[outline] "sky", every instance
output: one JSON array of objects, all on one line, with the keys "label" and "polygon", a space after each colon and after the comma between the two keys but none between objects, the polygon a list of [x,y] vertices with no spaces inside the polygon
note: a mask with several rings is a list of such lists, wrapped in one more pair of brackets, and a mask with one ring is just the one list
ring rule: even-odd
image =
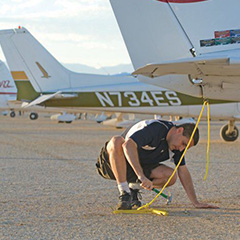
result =
[{"label": "sky", "polygon": [[[62,63],[78,63],[98,68],[104,66],[112,66],[120,64],[130,64],[131,62],[126,48],[110,4],[109,0],[0,0],[0,29],[5,29],[16,28],[20,26],[27,28],[30,32],[56,59]],[[5,60],[1,51],[0,59]]]}]

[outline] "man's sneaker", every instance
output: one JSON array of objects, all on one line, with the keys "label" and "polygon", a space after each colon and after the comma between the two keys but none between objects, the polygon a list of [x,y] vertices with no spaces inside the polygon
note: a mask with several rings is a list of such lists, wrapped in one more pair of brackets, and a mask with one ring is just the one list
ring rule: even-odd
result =
[{"label": "man's sneaker", "polygon": [[131,202],[131,196],[128,192],[124,191],[123,191],[119,197],[120,200],[118,206],[117,205],[117,210],[128,210],[132,209]]},{"label": "man's sneaker", "polygon": [[131,206],[134,207],[140,207],[141,205],[141,201],[138,200],[141,199],[142,199],[140,192],[140,190],[138,189],[131,189],[130,187],[131,193],[131,199],[132,197]]}]

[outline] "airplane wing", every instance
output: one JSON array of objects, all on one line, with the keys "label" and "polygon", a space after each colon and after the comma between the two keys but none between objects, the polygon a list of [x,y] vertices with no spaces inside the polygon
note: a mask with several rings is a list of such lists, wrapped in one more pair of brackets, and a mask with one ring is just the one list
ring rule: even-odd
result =
[{"label": "airplane wing", "polygon": [[167,62],[159,64],[148,64],[145,66],[137,69],[132,75],[142,75],[153,78],[165,75],[176,74],[190,74],[194,78],[201,78],[205,76],[240,76],[240,59],[233,58],[227,57],[197,57],[193,58],[190,58]]}]

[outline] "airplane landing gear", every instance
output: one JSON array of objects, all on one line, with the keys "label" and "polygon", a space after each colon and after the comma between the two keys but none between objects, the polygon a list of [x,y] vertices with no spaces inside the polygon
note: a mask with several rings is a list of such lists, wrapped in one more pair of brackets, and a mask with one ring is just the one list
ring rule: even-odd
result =
[{"label": "airplane landing gear", "polygon": [[14,111],[11,111],[10,113],[10,117],[14,118],[16,115]]},{"label": "airplane landing gear", "polygon": [[230,120],[229,123],[221,128],[220,133],[221,138],[225,141],[232,141],[232,142],[236,140],[238,137],[239,133],[238,128],[234,125],[235,121],[234,120]]},{"label": "airplane landing gear", "polygon": [[33,112],[31,114],[30,112],[29,118],[32,120],[36,120],[38,118],[38,114]]}]

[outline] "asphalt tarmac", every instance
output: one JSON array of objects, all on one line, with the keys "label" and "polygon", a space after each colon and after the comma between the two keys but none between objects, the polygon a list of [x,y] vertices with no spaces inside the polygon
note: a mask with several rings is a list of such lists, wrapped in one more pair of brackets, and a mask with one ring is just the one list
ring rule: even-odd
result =
[{"label": "asphalt tarmac", "polygon": [[[169,189],[174,197],[171,204],[167,206],[164,198],[160,197],[154,203],[152,207],[158,208],[168,211],[169,216],[160,216],[152,214],[144,215],[116,215],[112,212],[118,202],[118,192],[115,182],[103,179],[96,172],[95,163],[102,145],[114,135],[120,134],[121,130],[99,124],[92,121],[79,120],[70,124],[59,124],[48,119],[42,117],[35,121],[31,121],[25,117],[12,118],[0,116],[0,141],[1,145],[0,168],[0,239],[6,240],[37,239],[128,239],[195,239],[240,239],[240,140],[230,143],[223,142],[220,138],[219,131],[224,122],[211,122],[210,167],[207,181],[203,180],[206,164],[207,134],[207,126],[205,122],[201,123],[200,128],[201,137],[198,146],[192,148],[187,152],[186,161],[192,177],[199,200],[217,205],[220,209],[195,209],[188,199],[179,181]],[[155,196],[154,192],[142,190],[143,202],[147,203]],[[167,164],[174,167],[172,163]]]}]

